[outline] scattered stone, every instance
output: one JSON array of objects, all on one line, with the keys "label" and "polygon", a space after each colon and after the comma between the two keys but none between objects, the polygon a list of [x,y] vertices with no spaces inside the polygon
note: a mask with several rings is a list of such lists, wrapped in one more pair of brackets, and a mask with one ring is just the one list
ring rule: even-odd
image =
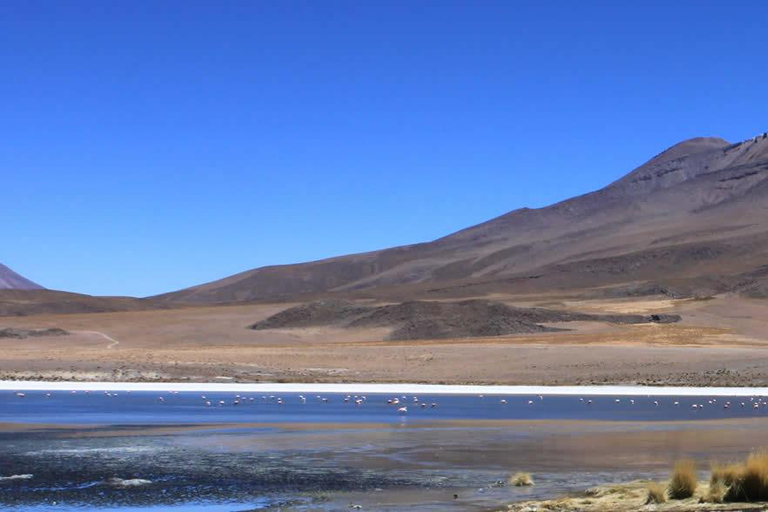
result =
[{"label": "scattered stone", "polygon": [[152,484],[152,481],[144,479],[131,479],[111,478],[107,480],[107,484],[113,487],[124,488],[137,487]]}]

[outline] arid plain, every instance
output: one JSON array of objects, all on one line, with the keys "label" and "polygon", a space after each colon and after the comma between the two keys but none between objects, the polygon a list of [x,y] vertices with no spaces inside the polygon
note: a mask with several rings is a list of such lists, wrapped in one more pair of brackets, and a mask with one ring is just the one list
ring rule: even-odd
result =
[{"label": "arid plain", "polygon": [[705,300],[657,298],[601,300],[579,300],[556,296],[498,297],[493,300],[569,311],[611,313],[676,313],[682,316],[681,323],[622,325],[599,322],[572,322],[550,325],[564,331],[467,339],[418,340],[387,340],[388,328],[348,329],[316,327],[254,331],[246,327],[294,304],[248,304],[102,313],[47,315],[3,318],[4,326],[30,329],[58,327],[71,332],[68,336],[0,340],[0,379],[73,380],[251,382],[261,381],[471,383],[502,384],[616,384],[679,385],[768,385],[768,302],[725,295]]}]

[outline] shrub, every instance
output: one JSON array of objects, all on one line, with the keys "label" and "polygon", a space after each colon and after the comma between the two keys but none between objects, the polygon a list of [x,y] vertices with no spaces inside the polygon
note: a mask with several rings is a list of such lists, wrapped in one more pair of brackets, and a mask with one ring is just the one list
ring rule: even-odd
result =
[{"label": "shrub", "polygon": [[713,503],[722,503],[725,501],[725,497],[729,488],[720,480],[710,482],[710,485],[708,493],[706,497],[706,501]]},{"label": "shrub", "polygon": [[743,473],[743,464],[735,463],[731,464],[713,464],[711,469],[710,486],[708,497],[708,501],[715,503],[719,503],[735,499],[738,491]]},{"label": "shrub", "polygon": [[510,477],[510,484],[518,487],[533,486],[534,483],[529,473],[519,472]]},{"label": "shrub", "polygon": [[675,463],[668,488],[668,496],[672,499],[686,499],[692,497],[697,487],[697,478],[695,462],[691,460],[681,460]]},{"label": "shrub", "polygon": [[763,451],[750,454],[744,464],[734,471],[736,474],[732,477],[732,481],[724,498],[727,501],[763,501],[768,500],[768,452]]},{"label": "shrub", "polygon": [[657,483],[651,483],[648,487],[648,496],[645,504],[656,504],[665,503],[667,500],[666,488],[662,485]]}]

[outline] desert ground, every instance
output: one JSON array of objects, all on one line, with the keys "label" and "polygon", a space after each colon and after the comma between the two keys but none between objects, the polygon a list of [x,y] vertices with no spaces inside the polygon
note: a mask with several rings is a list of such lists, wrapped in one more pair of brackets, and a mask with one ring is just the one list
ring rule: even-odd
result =
[{"label": "desert ground", "polygon": [[568,331],[467,339],[386,341],[387,328],[347,329],[326,327],[256,331],[245,328],[293,304],[257,304],[82,314],[61,314],[1,318],[0,327],[61,328],[71,332],[68,336],[0,340],[0,379],[132,381],[283,382],[405,382],[426,383],[539,384],[768,385],[768,301],[727,296],[703,300],[656,298],[601,300],[587,300],[553,296],[521,297],[489,297],[522,306],[536,306],[586,312],[678,313],[683,321],[675,324],[616,325],[594,322],[573,322],[554,325]]}]

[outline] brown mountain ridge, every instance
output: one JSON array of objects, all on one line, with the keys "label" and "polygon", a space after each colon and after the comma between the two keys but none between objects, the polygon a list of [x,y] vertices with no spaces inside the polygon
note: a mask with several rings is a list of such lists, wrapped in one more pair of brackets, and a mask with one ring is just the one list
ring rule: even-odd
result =
[{"label": "brown mountain ridge", "polygon": [[257,268],[224,279],[152,298],[159,301],[178,303],[228,303],[242,301],[302,300],[328,296],[396,300],[473,297],[495,293],[518,294],[581,290],[602,296],[632,296],[663,293],[673,297],[704,296],[730,291],[763,298],[768,290],[768,133],[734,144],[719,138],[695,138],[676,144],[618,180],[597,191],[539,209],[522,208],[434,241],[301,264]]}]

